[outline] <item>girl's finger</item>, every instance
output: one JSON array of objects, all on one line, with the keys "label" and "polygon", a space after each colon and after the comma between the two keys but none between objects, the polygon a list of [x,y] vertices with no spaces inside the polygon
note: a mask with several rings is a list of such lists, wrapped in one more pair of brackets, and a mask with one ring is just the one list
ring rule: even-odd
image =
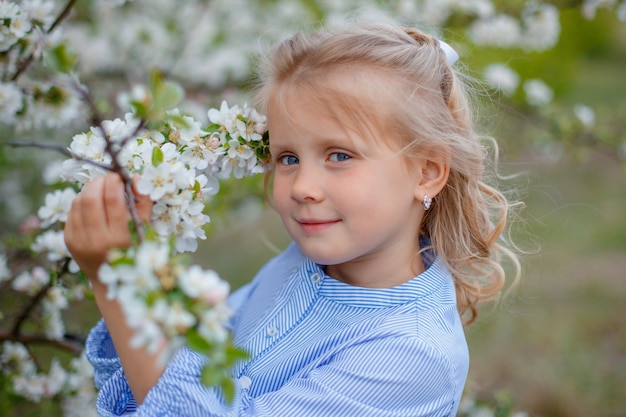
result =
[{"label": "girl's finger", "polygon": [[80,217],[77,221],[77,227],[76,232],[81,234],[77,242],[86,247],[91,247],[96,251],[101,251],[106,244],[105,236],[108,236],[108,228],[104,202],[103,204],[104,177],[99,177],[87,185],[83,189],[77,198],[78,202],[77,213]]},{"label": "girl's finger", "polygon": [[104,207],[104,213],[106,217],[107,230],[105,232],[110,245],[116,247],[125,247],[129,245],[130,241],[129,221],[132,220],[125,195],[124,183],[121,178],[115,174],[105,175],[102,196],[102,203]]}]

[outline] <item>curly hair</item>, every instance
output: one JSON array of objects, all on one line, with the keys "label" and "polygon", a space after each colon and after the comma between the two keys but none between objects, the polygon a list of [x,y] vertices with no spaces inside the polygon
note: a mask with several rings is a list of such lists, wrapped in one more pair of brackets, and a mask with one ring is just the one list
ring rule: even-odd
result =
[{"label": "curly hair", "polygon": [[[407,158],[422,157],[425,151],[433,157],[446,158],[450,168],[447,184],[435,198],[433,206],[425,212],[420,232],[430,239],[432,249],[445,261],[455,281],[458,310],[467,325],[476,319],[478,304],[498,298],[505,286],[504,258],[509,258],[513,267],[513,283],[519,279],[520,264],[512,242],[505,236],[511,211],[518,203],[510,201],[494,184],[497,173],[488,171],[497,158],[497,144],[476,132],[470,98],[471,80],[448,62],[437,39],[416,29],[393,24],[354,23],[337,28],[318,30],[309,34],[298,33],[279,43],[264,56],[260,71],[257,99],[259,108],[267,112],[270,103],[280,102],[282,96],[294,91],[339,110],[342,120],[349,117],[361,127],[373,123],[383,132],[388,133],[382,140],[393,137]],[[332,83],[324,82],[338,71],[349,71],[361,88],[359,92],[333,91]],[[494,145],[496,152],[489,153],[489,145]]]}]

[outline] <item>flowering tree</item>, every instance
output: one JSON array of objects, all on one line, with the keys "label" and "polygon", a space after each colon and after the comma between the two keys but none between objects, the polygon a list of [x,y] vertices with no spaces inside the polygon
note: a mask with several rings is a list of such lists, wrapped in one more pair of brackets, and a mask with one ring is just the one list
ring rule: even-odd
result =
[{"label": "flowering tree", "polygon": [[[69,333],[62,314],[75,302],[89,296],[89,286],[66,250],[63,239],[63,227],[73,197],[86,183],[112,170],[125,180],[131,214],[133,210],[132,175],[139,174],[137,189],[155,202],[150,225],[144,226],[135,215],[133,223],[134,243],[128,250],[112,252],[98,277],[109,286],[109,297],[120,301],[136,334],[132,344],[152,350],[162,337],[170,337],[172,350],[184,342],[213,358],[203,375],[206,383],[221,385],[227,394],[232,387],[221,371],[244,354],[231,346],[224,325],[229,313],[225,303],[230,287],[213,272],[191,264],[185,254],[197,250],[197,239],[205,239],[209,218],[205,206],[213,207],[219,222],[220,203],[228,200],[218,189],[230,180],[248,185],[247,191],[259,193],[259,176],[266,168],[268,157],[265,117],[246,105],[229,105],[221,99],[243,103],[260,40],[269,42],[283,35],[275,29],[289,31],[323,20],[332,24],[358,8],[364,15],[384,13],[409,24],[449,29],[436,34],[453,45],[470,65],[483,70],[481,78],[502,103],[524,112],[545,130],[537,145],[554,150],[553,144],[601,149],[622,161],[626,158],[623,117],[598,126],[594,109],[582,102],[571,109],[558,105],[558,87],[505,58],[510,55],[537,57],[559,44],[563,11],[558,2],[531,1],[513,5],[486,0],[458,1],[366,1],[280,0],[261,2],[231,1],[101,0],[90,2],[40,0],[2,1],[0,7],[0,138],[7,146],[0,147],[0,189],[6,197],[0,205],[2,230],[7,230],[0,245],[0,297],[18,296],[18,303],[2,304],[0,334],[0,383],[13,395],[37,403],[46,398],[61,398],[65,414],[93,409],[94,391],[90,366],[82,354],[83,335]],[[626,1],[588,0],[569,7],[589,20],[610,10],[615,26],[626,20]],[[64,363],[55,357],[46,361],[35,348],[42,345],[71,355]],[[41,173],[49,193],[25,192]],[[42,164],[36,175],[20,166]],[[52,159],[47,148],[67,159]],[[471,54],[478,47],[482,54]]]}]

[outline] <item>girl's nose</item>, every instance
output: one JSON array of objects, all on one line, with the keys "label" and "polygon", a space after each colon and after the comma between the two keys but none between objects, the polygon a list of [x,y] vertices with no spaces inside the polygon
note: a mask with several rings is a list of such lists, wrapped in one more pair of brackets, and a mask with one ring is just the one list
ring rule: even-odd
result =
[{"label": "girl's nose", "polygon": [[323,181],[322,173],[316,171],[314,167],[303,165],[305,164],[300,164],[294,178],[291,189],[292,197],[294,199],[301,202],[312,202],[321,201],[323,197],[323,189],[322,185]]}]

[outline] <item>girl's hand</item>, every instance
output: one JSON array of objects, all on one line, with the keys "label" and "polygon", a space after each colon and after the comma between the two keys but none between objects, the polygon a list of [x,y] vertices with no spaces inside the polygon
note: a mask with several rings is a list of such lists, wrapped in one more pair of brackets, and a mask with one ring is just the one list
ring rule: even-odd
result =
[{"label": "girl's hand", "polygon": [[[119,175],[111,173],[99,178],[86,185],[73,201],[64,230],[65,242],[70,252],[82,270],[93,282],[96,278],[98,269],[106,260],[108,251],[112,248],[124,248],[129,246],[131,242],[131,235],[128,227],[131,216],[125,196],[125,191],[123,182]],[[141,195],[135,192],[137,212],[143,222],[149,221],[152,208],[152,203],[149,197]]]}]

